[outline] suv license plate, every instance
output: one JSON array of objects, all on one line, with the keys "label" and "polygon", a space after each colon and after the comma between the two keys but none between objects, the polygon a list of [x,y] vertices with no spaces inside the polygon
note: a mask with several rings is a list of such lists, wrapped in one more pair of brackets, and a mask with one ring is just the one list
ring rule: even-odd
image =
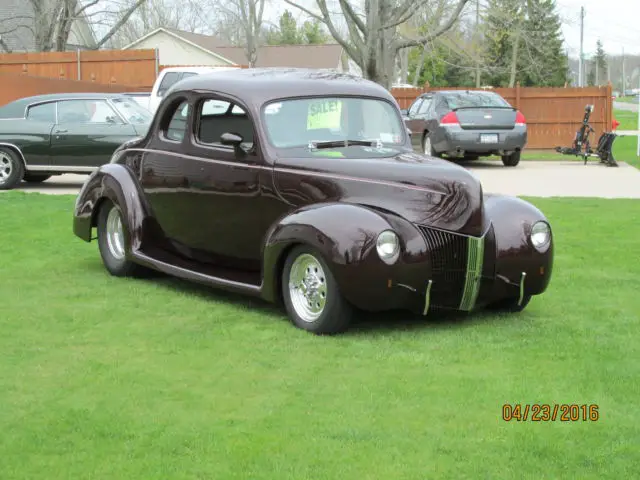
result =
[{"label": "suv license plate", "polygon": [[483,143],[498,143],[498,134],[481,134],[480,137],[480,142]]}]

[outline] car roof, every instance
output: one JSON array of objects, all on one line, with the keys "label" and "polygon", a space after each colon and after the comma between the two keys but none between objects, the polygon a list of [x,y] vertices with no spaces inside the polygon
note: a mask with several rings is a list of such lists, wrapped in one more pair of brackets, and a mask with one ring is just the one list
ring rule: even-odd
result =
[{"label": "car roof", "polygon": [[171,87],[167,95],[181,91],[207,91],[224,93],[242,99],[248,104],[260,105],[273,100],[295,97],[340,95],[381,97],[388,100],[397,105],[396,100],[387,89],[372,81],[350,74],[327,70],[296,68],[253,68],[249,69],[237,69],[208,73],[183,79]]},{"label": "car roof", "polygon": [[20,98],[4,105],[0,107],[0,118],[22,118],[25,114],[25,110],[27,106],[36,103],[69,99],[84,99],[107,98],[128,98],[120,93],[88,92],[77,92],[75,93],[66,93],[46,94]]},{"label": "car roof", "polygon": [[163,72],[185,72],[189,73],[208,72],[222,70],[228,70],[237,69],[240,67],[221,67],[211,66],[207,67],[205,66],[193,67],[185,66],[181,67],[180,66],[176,67],[167,67],[162,69]]}]

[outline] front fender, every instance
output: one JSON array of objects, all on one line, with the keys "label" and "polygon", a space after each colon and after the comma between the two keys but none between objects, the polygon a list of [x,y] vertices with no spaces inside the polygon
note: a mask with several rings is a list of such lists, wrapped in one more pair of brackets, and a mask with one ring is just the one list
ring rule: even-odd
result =
[{"label": "front fender", "polygon": [[[552,227],[550,243],[545,251],[540,252],[531,244],[530,235],[532,226],[538,221],[549,222],[543,213],[536,207],[530,203],[516,197],[497,195],[486,195],[485,200],[485,210],[494,227],[495,241],[495,271],[497,279],[508,285],[514,286],[518,285],[522,277],[522,272],[526,273],[524,284],[524,290],[526,294],[535,295],[543,293],[549,285],[553,267],[554,247],[554,236]],[[511,293],[513,289],[506,288]]]},{"label": "front fender", "polygon": [[125,225],[130,237],[132,250],[138,250],[143,242],[145,220],[150,217],[150,210],[144,199],[141,189],[133,174],[129,168],[120,164],[110,163],[102,166],[96,171],[91,174],[84,184],[76,200],[73,229],[75,235],[87,242],[91,241],[92,228],[96,226],[98,212],[103,201],[107,199],[118,205],[122,212]]},{"label": "front fender", "polygon": [[[388,279],[404,279],[411,271],[411,265],[407,269],[407,262],[419,269],[418,258],[422,259],[420,253],[426,251],[424,241],[417,230],[398,218],[390,219],[384,214],[366,206],[336,202],[304,207],[283,218],[268,231],[263,248],[263,279],[262,296],[269,301],[277,301],[280,294],[280,276],[288,251],[295,245],[304,244],[318,250],[328,264],[341,292],[350,303],[363,310],[380,310],[402,305],[405,299],[397,295],[397,289],[391,289]],[[401,239],[402,256],[395,265],[389,266],[379,258],[375,248],[378,234],[387,229],[394,229]]]}]

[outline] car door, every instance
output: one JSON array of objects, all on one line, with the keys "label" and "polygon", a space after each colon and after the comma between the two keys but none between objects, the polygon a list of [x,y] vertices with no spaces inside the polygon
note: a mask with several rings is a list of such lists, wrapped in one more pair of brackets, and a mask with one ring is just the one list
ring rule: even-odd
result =
[{"label": "car door", "polygon": [[427,110],[431,103],[432,97],[427,95],[420,97],[420,102],[415,102],[411,107],[408,113],[408,119],[405,123],[411,132],[412,144],[415,149],[422,150],[422,135],[425,130],[426,123],[425,122]]},{"label": "car door", "polygon": [[[159,224],[165,234],[183,254],[195,259],[226,267],[259,270],[263,232],[260,203],[260,177],[271,173],[260,168],[260,160],[254,147],[255,130],[251,119],[244,109],[224,98],[205,95],[190,102],[185,99],[164,114],[167,118],[160,123],[167,126],[165,133],[159,132],[154,139],[153,153],[144,155],[141,172],[141,182]],[[240,134],[245,141],[238,147],[223,145],[220,138],[226,132]]]},{"label": "car door", "polygon": [[123,143],[137,135],[135,128],[130,124],[126,123],[105,98],[58,100],[57,107],[57,122],[52,132],[51,149],[51,164],[57,166],[72,167],[79,170],[98,167],[109,162],[115,149]]},{"label": "car door", "polygon": [[7,129],[10,129],[23,138],[19,145],[29,167],[41,167],[48,166],[50,162],[51,136],[56,120],[56,102],[52,101],[31,105],[27,108],[26,115],[26,120],[21,120],[19,124],[9,125]]}]

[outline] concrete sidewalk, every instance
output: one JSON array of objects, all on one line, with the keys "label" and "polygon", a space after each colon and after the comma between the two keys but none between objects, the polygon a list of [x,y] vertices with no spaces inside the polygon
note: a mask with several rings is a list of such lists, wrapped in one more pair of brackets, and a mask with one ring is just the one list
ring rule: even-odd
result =
[{"label": "concrete sidewalk", "polygon": [[[472,170],[482,183],[484,192],[521,196],[562,197],[640,198],[640,170],[620,161],[618,168],[605,166],[598,163],[597,159],[592,159],[585,166],[580,158],[575,160],[559,161],[521,161],[517,167],[511,168],[504,167],[500,161],[477,161],[467,162],[461,165]],[[42,184],[32,185],[21,183],[19,190],[49,194],[71,194],[76,195],[87,177],[86,175],[64,175],[53,177]]]}]

